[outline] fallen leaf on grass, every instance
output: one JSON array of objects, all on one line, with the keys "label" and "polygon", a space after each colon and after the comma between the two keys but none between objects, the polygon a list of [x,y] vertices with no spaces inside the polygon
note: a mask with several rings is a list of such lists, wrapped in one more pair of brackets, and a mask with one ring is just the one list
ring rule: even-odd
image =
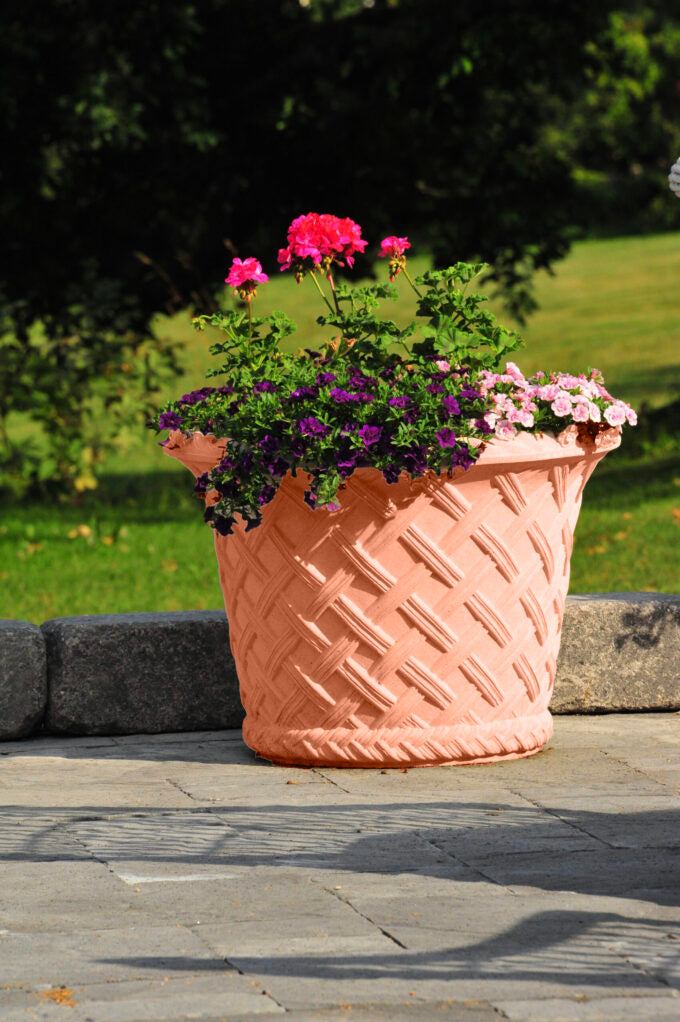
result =
[{"label": "fallen leaf on grass", "polygon": [[163,572],[172,573],[178,570],[178,562],[175,560],[166,560],[162,562],[162,568]]},{"label": "fallen leaf on grass", "polygon": [[81,524],[68,532],[68,538],[73,539],[79,537],[86,538],[92,536],[92,529],[86,524]]}]

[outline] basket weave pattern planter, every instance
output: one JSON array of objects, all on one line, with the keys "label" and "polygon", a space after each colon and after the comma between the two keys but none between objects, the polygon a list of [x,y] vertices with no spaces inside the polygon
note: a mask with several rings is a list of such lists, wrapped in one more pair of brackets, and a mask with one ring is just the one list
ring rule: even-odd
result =
[{"label": "basket weave pattern planter", "polygon": [[[596,446],[520,433],[514,440],[491,442],[471,469],[448,478],[402,479],[389,487],[376,469],[358,469],[347,481],[340,512],[313,511],[301,500],[308,476],[286,477],[272,503],[265,508],[262,525],[246,534],[240,524],[229,537],[216,536],[216,550],[235,660],[245,709],[244,739],[260,756],[282,763],[385,767],[480,762],[530,755],[540,749],[553,731],[548,705],[554,679],[574,531],[584,485],[600,458],[620,441],[617,429],[600,435]],[[219,461],[219,440],[198,435],[188,440],[175,434],[166,450],[197,473]]]}]

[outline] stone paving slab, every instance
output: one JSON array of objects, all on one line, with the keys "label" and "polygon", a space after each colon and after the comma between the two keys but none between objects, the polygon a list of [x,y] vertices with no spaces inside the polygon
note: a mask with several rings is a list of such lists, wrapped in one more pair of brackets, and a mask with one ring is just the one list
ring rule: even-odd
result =
[{"label": "stone paving slab", "polygon": [[26,1022],[36,1019],[46,1022],[164,1022],[171,1020],[225,1018],[212,1013],[222,1005],[230,1018],[243,1017],[260,1019],[264,1016],[281,1016],[286,1011],[262,991],[258,984],[235,973],[220,975],[212,974],[178,978],[167,976],[155,980],[142,979],[82,984],[65,988],[66,992],[50,986],[7,992],[0,1016],[4,1022]]},{"label": "stone paving slab", "polygon": [[257,761],[235,731],[93,740],[48,739],[6,744],[0,759],[0,1020],[69,1018],[73,1022],[208,1022],[278,1016],[309,1022],[446,1018],[478,1022],[494,1019],[632,1022],[680,1019],[680,797],[675,766],[680,764],[680,715],[655,714],[560,718],[546,752],[527,760],[471,767],[376,771],[281,768]]}]

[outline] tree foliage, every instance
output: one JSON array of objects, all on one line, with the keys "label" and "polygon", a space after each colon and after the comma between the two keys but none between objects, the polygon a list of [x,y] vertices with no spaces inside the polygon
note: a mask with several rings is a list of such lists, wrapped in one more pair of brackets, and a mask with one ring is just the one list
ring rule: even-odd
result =
[{"label": "tree foliage", "polygon": [[95,419],[99,400],[116,429],[125,396],[143,396],[172,358],[168,350],[149,362],[149,325],[154,314],[187,307],[210,312],[230,254],[255,255],[282,239],[291,217],[311,209],[353,216],[375,242],[385,233],[409,233],[432,250],[439,265],[456,258],[486,261],[517,313],[530,311],[529,277],[566,254],[578,190],[571,162],[590,145],[584,126],[577,144],[554,124],[584,96],[587,46],[602,47],[614,3],[584,4],[574,0],[377,0],[371,5],[355,0],[238,0],[53,0],[7,0],[0,11],[0,60],[2,161],[0,199],[6,242],[0,284],[4,332],[0,345],[0,423],[17,410],[37,418],[51,439],[52,475],[72,482],[87,475],[75,441]]},{"label": "tree foliage", "polygon": [[642,2],[611,12],[606,25],[584,48],[585,86],[573,103],[563,104],[550,135],[550,144],[571,164],[577,202],[571,218],[581,234],[628,234],[678,228],[680,207],[668,187],[667,179],[670,167],[680,153],[680,7],[665,0]]}]

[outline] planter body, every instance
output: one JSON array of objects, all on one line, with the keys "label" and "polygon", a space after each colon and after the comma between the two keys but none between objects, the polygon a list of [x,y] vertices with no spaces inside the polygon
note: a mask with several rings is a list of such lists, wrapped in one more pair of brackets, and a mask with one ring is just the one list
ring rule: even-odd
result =
[{"label": "planter body", "polygon": [[[549,709],[569,574],[571,548],[584,486],[600,458],[620,442],[618,429],[600,434],[596,444],[580,445],[573,427],[557,439],[520,432],[512,441],[490,441],[472,469],[453,475],[386,484],[378,470],[358,469],[347,481],[340,512],[312,511],[301,499],[309,476],[286,477],[271,504],[265,507],[261,526],[247,533],[239,522],[230,537],[216,536],[216,550],[242,700],[245,709],[244,740],[261,756],[278,763],[373,767],[473,763],[526,756],[539,751],[553,731]],[[197,434],[189,439],[175,431],[165,450],[198,474],[217,463],[225,442]]]}]

